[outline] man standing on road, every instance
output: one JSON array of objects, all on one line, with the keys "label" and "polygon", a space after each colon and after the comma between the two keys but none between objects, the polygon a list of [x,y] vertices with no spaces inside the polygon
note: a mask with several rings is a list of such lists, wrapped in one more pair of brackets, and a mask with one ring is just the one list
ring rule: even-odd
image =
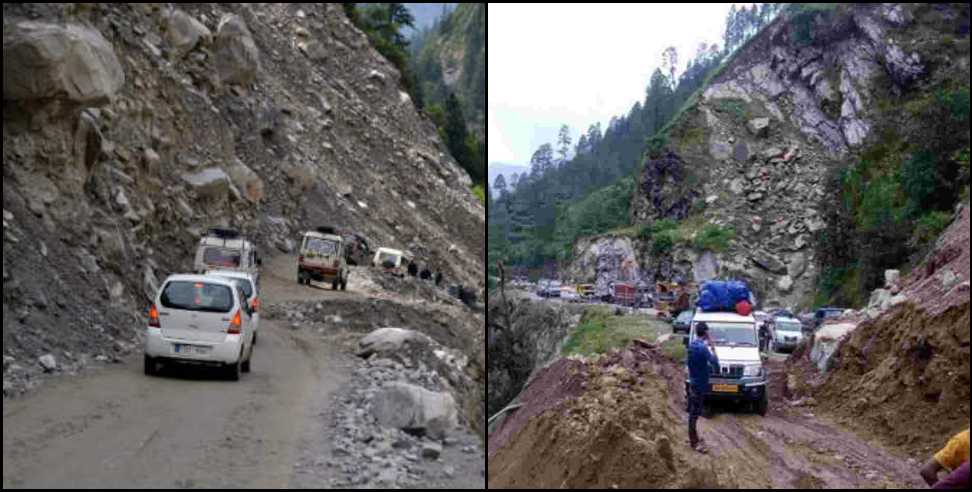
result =
[{"label": "man standing on road", "polygon": [[765,320],[760,323],[759,332],[760,351],[764,353],[768,352],[771,338],[771,336],[769,324],[769,320]]},{"label": "man standing on road", "polygon": [[410,260],[410,262],[408,266],[408,272],[409,276],[413,277],[417,277],[418,273],[418,265],[413,261],[415,260]]},{"label": "man standing on road", "polygon": [[712,368],[719,369],[719,362],[709,336],[708,324],[700,323],[696,327],[696,339],[689,345],[688,354],[688,363],[690,379],[688,399],[689,421],[689,436],[692,449],[703,454],[709,453],[704,441],[699,439],[697,431],[697,422],[703,411],[705,397],[709,390],[709,376]]},{"label": "man standing on road", "polygon": [[943,471],[951,472],[958,471],[961,466],[969,461],[970,435],[968,429],[952,438],[948,443],[945,448],[938,452],[921,470],[921,475],[928,485],[933,487],[939,483],[939,473]]}]

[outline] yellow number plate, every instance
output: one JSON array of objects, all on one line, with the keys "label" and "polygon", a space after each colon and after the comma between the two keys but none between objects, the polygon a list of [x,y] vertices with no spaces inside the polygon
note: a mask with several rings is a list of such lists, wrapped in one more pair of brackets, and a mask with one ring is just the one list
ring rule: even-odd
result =
[{"label": "yellow number plate", "polygon": [[739,393],[739,387],[734,385],[713,385],[712,391],[718,393]]}]

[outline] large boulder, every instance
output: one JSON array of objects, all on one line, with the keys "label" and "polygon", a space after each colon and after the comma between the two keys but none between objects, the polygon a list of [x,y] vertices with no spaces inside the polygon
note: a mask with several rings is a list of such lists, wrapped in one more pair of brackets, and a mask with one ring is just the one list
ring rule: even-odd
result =
[{"label": "large boulder", "polygon": [[436,440],[444,439],[449,431],[457,425],[457,409],[455,401],[452,396],[446,393],[435,393],[416,386],[403,383],[393,383],[385,388],[375,396],[372,413],[380,425],[387,428],[400,429],[410,433],[426,436]]},{"label": "large boulder", "polygon": [[3,36],[3,100],[23,102],[59,100],[90,107],[106,104],[124,85],[125,75],[111,44],[96,30],[75,24],[59,25],[37,22],[26,21],[4,25]]},{"label": "large boulder", "polygon": [[251,33],[243,19],[236,15],[228,14],[221,19],[214,42],[215,54],[215,63],[219,79],[222,83],[244,85],[254,82],[260,69],[259,52]]},{"label": "large boulder", "polygon": [[787,274],[787,266],[779,259],[773,255],[763,250],[755,250],[750,256],[750,260],[757,266],[765,270],[779,275],[783,275]]},{"label": "large boulder", "polygon": [[431,344],[431,340],[423,334],[414,331],[396,328],[384,328],[374,331],[362,339],[359,343],[359,347],[358,356],[366,358],[376,354],[380,356],[393,354],[407,347],[423,347]]},{"label": "large boulder", "polygon": [[230,184],[230,180],[226,173],[220,168],[209,168],[195,174],[191,174],[183,175],[183,179],[195,192],[200,199],[204,200],[219,201],[227,197],[229,193]]},{"label": "large boulder", "polygon": [[212,38],[212,33],[206,26],[196,19],[182,10],[176,9],[169,14],[167,20],[165,37],[172,54],[176,57],[180,57],[184,56],[191,51],[201,42],[211,42]]},{"label": "large boulder", "polygon": [[259,176],[241,161],[237,159],[234,164],[229,167],[227,171],[229,176],[236,187],[242,191],[244,197],[250,202],[255,204],[261,202],[264,197],[264,182]]}]

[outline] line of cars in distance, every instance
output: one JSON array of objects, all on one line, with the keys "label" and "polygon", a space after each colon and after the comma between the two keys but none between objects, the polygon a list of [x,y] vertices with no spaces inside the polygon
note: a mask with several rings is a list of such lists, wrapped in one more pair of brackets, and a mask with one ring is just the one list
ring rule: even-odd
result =
[{"label": "line of cars in distance", "polygon": [[175,363],[215,367],[229,380],[239,381],[241,374],[250,372],[254,348],[258,341],[260,301],[259,295],[259,271],[262,261],[255,247],[238,232],[227,229],[211,229],[200,241],[194,261],[194,273],[169,276],[162,284],[149,310],[144,351],[144,373],[148,376],[157,375],[160,365]]},{"label": "line of cars in distance", "polygon": [[[845,313],[844,309],[826,307],[818,309],[811,315],[806,315],[798,317],[788,310],[778,309],[767,312],[763,311],[757,311],[752,314],[758,331],[764,324],[768,329],[770,334],[769,348],[771,352],[794,351],[808,335],[815,332],[827,321],[841,316]],[[672,321],[673,333],[688,335],[696,315],[695,310],[685,310],[678,314]]]},{"label": "line of cars in distance", "polygon": [[[148,321],[144,346],[144,372],[148,377],[158,374],[160,366],[176,363],[217,368],[228,380],[239,381],[241,374],[250,372],[254,349],[258,342],[261,304],[260,295],[260,271],[262,260],[255,246],[236,230],[212,228],[201,238],[193,262],[193,273],[168,276],[162,284],[148,310]],[[358,235],[344,236],[330,227],[304,233],[297,262],[297,283],[308,285],[313,281],[329,283],[334,290],[346,290],[350,273],[349,266],[368,262],[387,273],[405,277],[405,264],[409,258],[408,253],[388,248],[378,248],[372,260],[367,242]]]}]

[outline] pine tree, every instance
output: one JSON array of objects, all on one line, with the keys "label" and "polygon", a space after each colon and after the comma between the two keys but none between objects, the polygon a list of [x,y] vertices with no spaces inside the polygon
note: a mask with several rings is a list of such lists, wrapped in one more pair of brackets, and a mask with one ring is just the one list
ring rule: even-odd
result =
[{"label": "pine tree", "polygon": [[570,147],[572,143],[572,139],[570,135],[569,128],[567,125],[563,125],[559,131],[558,140],[558,153],[560,158],[559,161],[558,166],[562,166],[566,164]]}]

